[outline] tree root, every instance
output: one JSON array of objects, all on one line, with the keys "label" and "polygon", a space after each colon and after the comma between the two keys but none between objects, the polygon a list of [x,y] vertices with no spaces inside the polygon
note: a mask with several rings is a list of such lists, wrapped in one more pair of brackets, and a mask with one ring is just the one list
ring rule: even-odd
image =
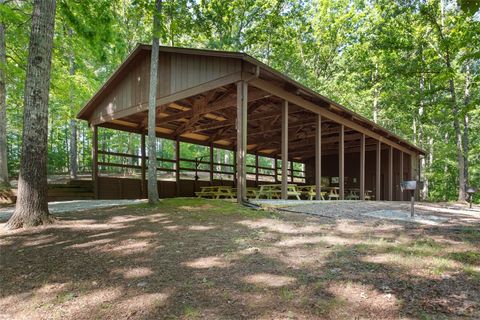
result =
[{"label": "tree root", "polygon": [[48,211],[43,213],[34,215],[30,212],[26,214],[21,211],[15,210],[11,218],[10,218],[5,226],[6,229],[12,230],[21,228],[25,228],[51,224],[55,222],[54,218]]}]

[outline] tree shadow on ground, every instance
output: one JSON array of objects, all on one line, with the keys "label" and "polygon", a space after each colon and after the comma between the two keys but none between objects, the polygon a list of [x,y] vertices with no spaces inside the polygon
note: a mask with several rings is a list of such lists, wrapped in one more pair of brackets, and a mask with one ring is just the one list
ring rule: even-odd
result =
[{"label": "tree shadow on ground", "polygon": [[474,252],[478,242],[475,235],[472,241],[451,242],[449,230],[408,227],[398,223],[326,219],[296,214],[274,214],[243,209],[229,203],[192,200],[166,202],[158,207],[136,206],[88,211],[60,217],[56,225],[0,234],[1,254],[1,281],[0,306],[8,318],[73,318],[77,319],[108,318],[151,319],[160,318],[243,319],[248,318],[312,318],[349,319],[357,317],[372,318],[472,317],[479,316],[478,309],[480,277],[474,255],[467,260],[462,254],[452,255],[454,249],[460,252]]}]

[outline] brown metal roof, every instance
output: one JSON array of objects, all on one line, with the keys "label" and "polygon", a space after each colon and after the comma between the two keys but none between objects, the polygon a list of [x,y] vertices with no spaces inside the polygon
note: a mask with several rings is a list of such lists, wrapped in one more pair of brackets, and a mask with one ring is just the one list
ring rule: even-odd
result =
[{"label": "brown metal roof", "polygon": [[[385,137],[421,154],[426,154],[425,151],[411,143],[370,120],[301,84],[287,76],[245,53],[189,48],[160,46],[160,52],[178,53],[182,54],[229,58],[240,59],[260,68],[260,73],[265,75],[272,79],[284,82],[290,87],[292,87],[298,96],[315,103],[328,104],[337,114],[350,119],[361,125],[367,129],[375,132]],[[151,51],[151,45],[139,44],[105,83],[95,94],[80,111],[77,117],[80,119],[89,120],[91,114],[106,95],[109,89],[127,73],[132,62],[139,56]]]}]

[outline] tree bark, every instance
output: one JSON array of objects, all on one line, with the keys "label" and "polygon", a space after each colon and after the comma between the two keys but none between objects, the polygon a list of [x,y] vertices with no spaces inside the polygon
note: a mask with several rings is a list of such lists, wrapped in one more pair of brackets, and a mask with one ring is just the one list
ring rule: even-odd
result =
[{"label": "tree bark", "polygon": [[[76,109],[74,100],[75,98],[74,93],[73,86],[71,86],[70,91],[70,101],[71,105],[70,109],[72,114],[71,115],[70,124],[69,159],[70,159],[69,163],[70,179],[77,179],[78,175],[78,165],[77,142],[77,123],[75,117],[74,110]],[[75,76],[75,59],[74,54],[72,49],[69,59],[70,67],[69,73],[71,79]],[[69,28],[68,33],[69,37],[72,37],[73,31]]]},{"label": "tree bark", "polygon": [[465,185],[468,186],[469,184],[469,162],[468,158],[469,150],[469,122],[468,109],[470,101],[470,84],[471,80],[470,65],[470,61],[467,61],[466,65],[465,76],[464,104],[465,110],[463,117],[463,138],[462,143],[463,141],[462,147],[464,162],[464,169]]},{"label": "tree bark", "polygon": [[24,110],[23,139],[18,187],[18,196],[15,210],[7,224],[7,228],[18,228],[39,225],[53,222],[48,210],[47,159],[48,119],[48,106],[51,66],[51,58],[52,52],[56,4],[55,0],[35,0],[33,8],[28,62],[26,76],[24,100]]},{"label": "tree bark", "polygon": [[148,200],[150,204],[155,204],[159,201],[157,181],[156,143],[156,109],[157,87],[158,80],[157,75],[158,71],[159,49],[159,39],[158,34],[160,30],[160,18],[162,6],[162,0],[156,0],[156,8],[153,17],[153,31],[151,56],[150,79],[149,101],[148,112],[148,155],[149,159],[148,164]]},{"label": "tree bark", "polygon": [[453,79],[449,79],[449,87],[451,98],[453,119],[453,123],[455,132],[456,152],[457,156],[457,161],[459,180],[458,201],[466,201],[466,191],[465,170],[465,166],[463,152],[462,132],[460,127],[459,114],[458,106],[456,98],[455,87]]},{"label": "tree bark", "polygon": [[379,100],[379,96],[380,94],[378,86],[378,64],[375,64],[375,69],[373,77],[372,77],[374,89],[373,92],[373,121],[378,124],[378,116],[379,112],[378,108]]},{"label": "tree bark", "polygon": [[[9,189],[10,185],[8,173],[7,160],[7,144],[6,129],[7,125],[6,110],[6,83],[5,74],[4,70],[6,66],[6,58],[5,35],[5,31],[4,26],[2,22],[0,22],[0,189],[4,188]],[[3,5],[3,0],[0,0],[0,4]]]}]

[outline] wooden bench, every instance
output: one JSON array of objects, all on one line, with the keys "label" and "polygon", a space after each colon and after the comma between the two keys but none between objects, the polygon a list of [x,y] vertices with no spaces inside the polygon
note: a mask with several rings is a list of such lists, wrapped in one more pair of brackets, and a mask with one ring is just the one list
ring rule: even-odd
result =
[{"label": "wooden bench", "polygon": [[[281,199],[282,185],[280,184],[271,184],[269,185],[260,185],[260,188],[256,196],[256,199],[259,199],[260,197],[264,197],[268,199],[274,199],[272,198]],[[300,200],[300,192],[297,191],[297,185],[295,184],[288,184],[287,187],[287,197],[293,196]]]},{"label": "wooden bench", "polygon": [[234,199],[235,195],[232,191],[232,187],[228,186],[208,186],[206,187],[201,187],[201,191],[195,193],[198,198],[210,198],[214,199],[227,198]]},{"label": "wooden bench", "polygon": [[328,187],[325,189],[329,190],[328,199],[331,200],[336,200],[340,199],[340,196],[338,192],[339,191],[339,187]]},{"label": "wooden bench", "polygon": [[257,198],[258,192],[259,194],[259,189],[252,187],[247,187],[246,190],[246,194],[247,198]]},{"label": "wooden bench", "polygon": [[[314,185],[307,185],[305,186],[298,186],[297,188],[299,192],[309,200],[314,200],[316,196],[316,186]],[[321,192],[320,193],[320,198],[321,200],[325,200],[324,196],[328,193],[324,191],[323,191]]]}]

